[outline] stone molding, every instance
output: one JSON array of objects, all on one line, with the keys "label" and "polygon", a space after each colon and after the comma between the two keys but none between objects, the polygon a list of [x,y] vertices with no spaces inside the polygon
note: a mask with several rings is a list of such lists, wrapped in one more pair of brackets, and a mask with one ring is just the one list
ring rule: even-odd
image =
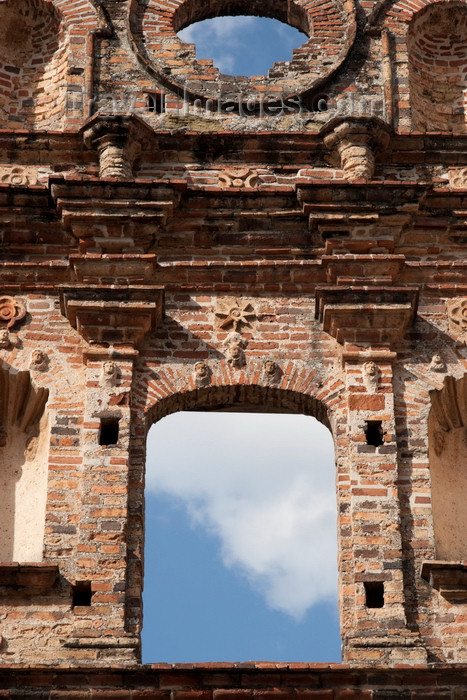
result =
[{"label": "stone molding", "polygon": [[125,287],[105,286],[99,288],[83,286],[60,287],[60,303],[62,313],[87,343],[111,346],[121,346],[120,352],[124,354],[124,347],[129,346],[134,349],[140,348],[149,333],[156,328],[164,313],[164,288],[156,286],[129,286]]},{"label": "stone molding", "polygon": [[406,287],[348,287],[330,286],[328,287],[318,287],[316,293],[316,316],[323,325],[323,329],[335,338],[340,344],[349,343],[357,345],[376,345],[391,346],[401,341],[407,328],[415,318],[418,302],[419,289]]}]

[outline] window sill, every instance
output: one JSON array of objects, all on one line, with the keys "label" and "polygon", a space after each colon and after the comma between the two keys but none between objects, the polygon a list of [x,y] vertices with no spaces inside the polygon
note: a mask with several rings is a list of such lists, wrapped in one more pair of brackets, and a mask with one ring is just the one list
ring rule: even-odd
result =
[{"label": "window sill", "polygon": [[432,560],[423,562],[421,570],[421,577],[429,583],[434,588],[438,590],[440,594],[449,601],[456,604],[467,603],[467,561],[453,561]]},{"label": "window sill", "polygon": [[52,588],[58,578],[59,572],[59,568],[57,564],[40,563],[34,563],[0,562],[0,588],[6,588],[25,593],[42,593]]}]

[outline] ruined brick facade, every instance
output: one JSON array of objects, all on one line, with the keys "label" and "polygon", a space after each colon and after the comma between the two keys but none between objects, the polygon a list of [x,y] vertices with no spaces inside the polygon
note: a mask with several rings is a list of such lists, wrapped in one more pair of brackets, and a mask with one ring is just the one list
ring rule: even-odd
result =
[{"label": "ruined brick facade", "polygon": [[[467,698],[467,284],[465,250],[467,239],[467,4],[459,1],[378,0],[0,0],[0,441],[2,450],[0,540],[0,697],[146,697],[177,700],[244,698]],[[139,667],[142,614],[145,444],[150,425],[174,411],[228,406],[309,414],[330,428],[335,442],[339,552],[339,598],[344,664],[331,667],[296,664],[218,665],[193,668]],[[249,79],[222,75],[175,34],[194,21],[223,14],[262,14],[296,25],[310,37],[288,63],[275,63],[268,75]]]}]

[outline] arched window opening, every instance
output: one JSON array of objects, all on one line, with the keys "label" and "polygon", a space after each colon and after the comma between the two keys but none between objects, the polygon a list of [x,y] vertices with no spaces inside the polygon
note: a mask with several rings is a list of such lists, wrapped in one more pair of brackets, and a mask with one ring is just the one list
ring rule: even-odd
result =
[{"label": "arched window opening", "polygon": [[430,5],[416,15],[410,24],[407,41],[409,60],[409,79],[412,125],[414,129],[424,131],[441,131],[462,132],[466,131],[467,67],[467,8],[464,3],[438,3]]},{"label": "arched window opening", "polygon": [[429,451],[433,520],[436,554],[436,559],[448,561],[464,561],[467,557],[467,510],[465,506],[467,499],[467,471],[465,467],[467,460],[467,375],[458,380],[446,376],[443,389],[431,392],[432,407],[429,415],[428,426]]},{"label": "arched window opening", "polygon": [[246,76],[267,75],[269,71],[274,72],[273,64],[292,60],[294,50],[298,49],[308,38],[304,32],[281,21],[268,17],[240,15],[216,17],[196,22],[177,33],[184,42],[196,44],[196,58],[212,65],[225,74]]},{"label": "arched window opening", "polygon": [[330,430],[310,416],[235,412],[193,412],[177,412],[154,425],[148,436],[146,491],[146,529],[143,646],[143,662],[185,662],[266,660],[285,661],[340,661],[340,642],[337,606],[337,545],[334,451]]}]

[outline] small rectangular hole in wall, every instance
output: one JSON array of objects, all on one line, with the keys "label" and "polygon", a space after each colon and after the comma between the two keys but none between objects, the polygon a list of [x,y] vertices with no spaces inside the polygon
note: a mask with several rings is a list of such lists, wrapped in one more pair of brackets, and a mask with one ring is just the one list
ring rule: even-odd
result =
[{"label": "small rectangular hole in wall", "polygon": [[103,446],[116,445],[118,441],[119,435],[119,418],[113,417],[108,417],[106,418],[101,418],[101,422],[99,436],[99,445]]},{"label": "small rectangular hole in wall", "polygon": [[73,598],[72,607],[83,606],[90,606],[92,597],[91,582],[89,581],[77,581],[73,588]]},{"label": "small rectangular hole in wall", "polygon": [[365,582],[364,585],[365,590],[366,606],[368,608],[380,608],[384,607],[384,582]]},{"label": "small rectangular hole in wall", "polygon": [[370,420],[366,422],[365,436],[367,445],[369,445],[377,447],[383,444],[383,436],[382,421]]}]

